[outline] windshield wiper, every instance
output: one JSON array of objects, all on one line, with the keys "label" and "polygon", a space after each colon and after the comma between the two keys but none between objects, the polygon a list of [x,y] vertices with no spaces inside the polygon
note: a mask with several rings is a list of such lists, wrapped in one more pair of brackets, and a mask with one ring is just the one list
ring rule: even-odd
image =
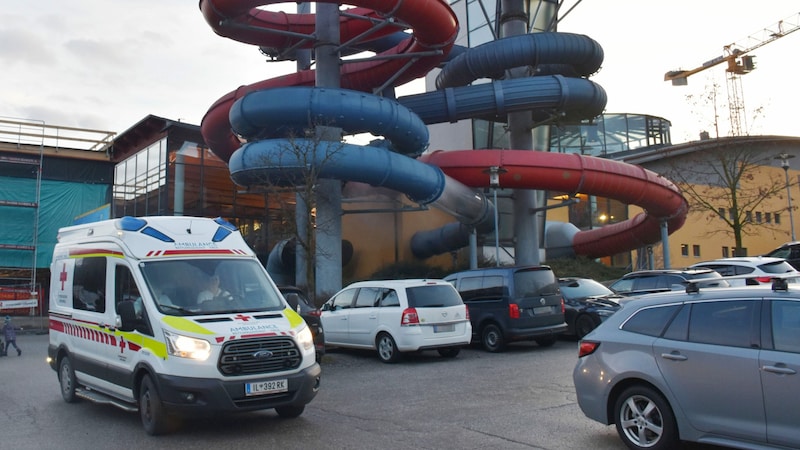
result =
[{"label": "windshield wiper", "polygon": [[180,306],[174,305],[164,304],[160,304],[161,307],[170,309],[184,313],[186,315],[195,315],[202,314],[199,312],[190,310]]}]

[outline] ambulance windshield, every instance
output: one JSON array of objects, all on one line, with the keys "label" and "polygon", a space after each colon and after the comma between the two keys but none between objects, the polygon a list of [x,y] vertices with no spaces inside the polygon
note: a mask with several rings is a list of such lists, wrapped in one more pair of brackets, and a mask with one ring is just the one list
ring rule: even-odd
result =
[{"label": "ambulance windshield", "polygon": [[161,312],[168,315],[199,315],[262,311],[279,311],[285,307],[280,295],[270,282],[261,266],[256,260],[246,259],[194,259],[144,262],[141,266],[152,297]]}]

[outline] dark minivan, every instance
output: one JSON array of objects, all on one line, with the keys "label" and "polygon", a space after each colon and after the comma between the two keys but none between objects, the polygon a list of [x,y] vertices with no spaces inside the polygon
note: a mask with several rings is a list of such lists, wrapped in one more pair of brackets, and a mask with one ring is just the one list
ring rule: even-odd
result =
[{"label": "dark minivan", "polygon": [[473,342],[479,342],[486,351],[499,352],[504,350],[507,344],[514,341],[533,340],[542,346],[549,346],[555,343],[559,335],[567,330],[564,313],[564,303],[557,279],[549,266],[514,266],[476,269],[455,273],[443,278],[455,286],[468,308],[473,331]]}]

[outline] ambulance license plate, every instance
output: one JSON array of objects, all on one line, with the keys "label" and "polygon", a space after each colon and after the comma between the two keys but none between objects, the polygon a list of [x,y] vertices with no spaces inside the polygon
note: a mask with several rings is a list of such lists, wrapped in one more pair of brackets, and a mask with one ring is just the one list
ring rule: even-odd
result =
[{"label": "ambulance license plate", "polygon": [[288,392],[288,384],[287,379],[280,379],[276,380],[272,380],[245,384],[245,392],[247,396],[263,395],[284,392]]}]

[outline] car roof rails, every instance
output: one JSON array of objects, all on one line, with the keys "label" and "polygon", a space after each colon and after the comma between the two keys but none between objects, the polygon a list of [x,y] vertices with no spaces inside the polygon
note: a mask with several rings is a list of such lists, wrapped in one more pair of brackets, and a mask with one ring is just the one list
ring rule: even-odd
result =
[{"label": "car roof rails", "polygon": [[[772,285],[771,287],[773,291],[788,291],[788,279],[798,278],[796,274],[775,274],[770,277],[772,281]],[[718,278],[705,278],[701,279],[685,280],[684,283],[686,285],[685,292],[688,294],[694,294],[700,292],[700,283],[718,280],[721,280]],[[721,278],[724,280],[736,278],[746,279],[753,278],[753,276],[740,275]]]},{"label": "car roof rails", "polygon": [[776,276],[772,278],[772,291],[788,291],[788,283],[787,279],[792,277],[784,276]]},{"label": "car roof rails", "polygon": [[705,288],[714,288],[727,287],[725,286],[715,286],[714,283],[718,283],[724,280],[727,284],[727,277],[711,277],[707,278],[700,278],[685,280],[682,283],[686,286],[685,290],[687,294],[699,293],[700,288],[701,283],[706,283]]}]

